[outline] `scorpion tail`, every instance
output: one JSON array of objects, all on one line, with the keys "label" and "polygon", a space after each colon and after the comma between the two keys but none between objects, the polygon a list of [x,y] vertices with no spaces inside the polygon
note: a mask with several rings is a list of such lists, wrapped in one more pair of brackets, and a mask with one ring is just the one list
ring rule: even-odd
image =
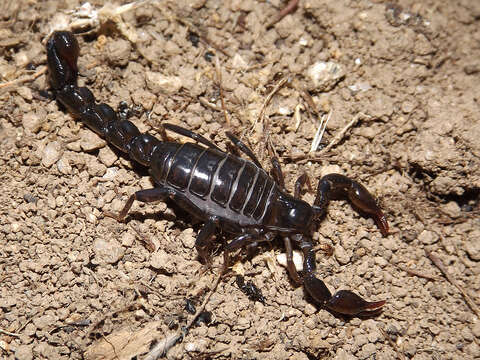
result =
[{"label": "scorpion tail", "polygon": [[148,134],[142,134],[134,124],[128,120],[120,120],[116,112],[109,105],[102,103],[98,104],[92,92],[85,87],[77,87],[78,69],[77,62],[79,55],[79,45],[74,35],[67,31],[53,32],[47,43],[47,57],[49,82],[54,92],[57,102],[61,103],[75,118],[80,120],[92,130],[123,152],[128,153],[130,158],[148,167],[155,151],[162,142]]},{"label": "scorpion tail", "polygon": [[317,278],[311,273],[304,276],[304,285],[306,290],[312,297],[315,301],[327,308],[337,313],[352,316],[374,316],[380,313],[385,302],[385,300],[373,302],[369,302],[365,300],[358,295],[348,290],[340,290],[332,296],[330,292],[323,281]]},{"label": "scorpion tail", "polygon": [[79,56],[79,46],[78,42],[72,33],[67,31],[59,31],[54,33],[53,33],[47,43],[47,61],[49,72],[49,80],[51,85],[54,90],[58,90],[67,85],[72,85],[76,84],[78,73],[77,61]]}]

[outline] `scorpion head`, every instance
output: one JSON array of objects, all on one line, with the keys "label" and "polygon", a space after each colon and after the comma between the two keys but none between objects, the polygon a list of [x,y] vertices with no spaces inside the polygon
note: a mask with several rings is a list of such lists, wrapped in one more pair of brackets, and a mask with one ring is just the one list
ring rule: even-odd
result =
[{"label": "scorpion head", "polygon": [[300,233],[308,233],[311,229],[311,225],[314,219],[314,213],[312,207],[304,201],[299,199],[295,199],[289,195],[282,193],[277,197],[275,216],[275,225],[279,228],[287,232]]}]

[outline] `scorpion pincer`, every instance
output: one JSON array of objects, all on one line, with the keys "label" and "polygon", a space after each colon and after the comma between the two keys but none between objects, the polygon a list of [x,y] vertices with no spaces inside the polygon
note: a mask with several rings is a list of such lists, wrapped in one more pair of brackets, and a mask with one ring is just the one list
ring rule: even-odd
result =
[{"label": "scorpion pincer", "polygon": [[[117,113],[107,104],[97,103],[91,91],[77,85],[79,48],[78,42],[71,32],[61,31],[52,34],[47,44],[48,79],[57,101],[67,109],[73,116],[137,162],[147,167],[156,184],[154,188],[141,190],[132,194],[119,214],[114,216],[119,221],[124,219],[135,200],[148,203],[170,198],[189,213],[206,223],[198,234],[195,245],[201,259],[209,263],[208,249],[217,228],[231,234],[233,238],[225,247],[225,261],[227,266],[229,253],[245,246],[253,246],[262,241],[269,241],[278,236],[282,237],[286,248],[288,272],[295,283],[304,287],[314,300],[326,308],[338,313],[350,315],[377,315],[386,301],[369,302],[349,290],[341,290],[332,295],[323,281],[315,277],[316,262],[310,235],[314,228],[315,221],[324,215],[329,201],[333,199],[348,199],[355,209],[373,218],[384,237],[388,235],[388,225],[385,217],[371,194],[359,183],[341,174],[328,174],[320,179],[313,206],[300,199],[301,186],[308,180],[304,174],[297,180],[293,197],[285,190],[283,176],[277,160],[272,158],[273,170],[271,176],[264,170],[251,150],[235,136],[227,132],[229,138],[236,147],[248,156],[250,161],[222,151],[207,139],[186,129],[170,124],[164,124],[165,129],[192,138],[196,143],[183,143],[162,141],[146,133],[142,133],[132,122],[120,119]],[[303,252],[304,258],[303,272],[298,273],[292,260],[293,244]]]}]

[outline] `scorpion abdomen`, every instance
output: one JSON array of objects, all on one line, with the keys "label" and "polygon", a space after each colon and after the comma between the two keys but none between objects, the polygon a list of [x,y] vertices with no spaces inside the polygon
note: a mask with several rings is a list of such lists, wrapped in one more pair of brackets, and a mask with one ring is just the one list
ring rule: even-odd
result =
[{"label": "scorpion abdomen", "polygon": [[205,217],[212,215],[219,215],[220,220],[232,220],[243,224],[260,225],[271,203],[271,199],[277,188],[274,182],[265,171],[248,161],[212,148],[207,148],[195,143],[187,143],[183,144],[167,142],[159,144],[152,158],[151,172],[156,182],[163,186],[171,187],[176,191],[186,194],[189,200],[205,213]]}]

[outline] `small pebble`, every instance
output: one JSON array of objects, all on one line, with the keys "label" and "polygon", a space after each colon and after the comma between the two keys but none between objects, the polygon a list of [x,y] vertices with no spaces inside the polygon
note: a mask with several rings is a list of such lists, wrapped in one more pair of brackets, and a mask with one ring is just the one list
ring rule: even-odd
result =
[{"label": "small pebble", "polygon": [[65,175],[71,174],[72,171],[72,167],[66,157],[63,157],[59,159],[57,163],[57,168],[60,172],[61,173]]},{"label": "small pebble", "polygon": [[376,264],[380,266],[381,267],[385,267],[388,263],[389,262],[382,257],[381,257],[378,256],[374,258]]},{"label": "small pebble", "polygon": [[336,246],[335,247],[335,257],[340,264],[345,265],[349,263],[351,258],[351,256],[342,246],[338,245]]},{"label": "small pebble", "polygon": [[14,222],[12,223],[11,224],[11,230],[14,234],[15,233],[19,231],[21,227],[19,223],[18,222]]},{"label": "small pebble", "polygon": [[155,94],[159,94],[159,93],[168,95],[172,95],[178,93],[178,92],[182,86],[182,81],[179,77],[171,76],[166,76],[160,73],[154,72],[146,72],[146,83],[148,88]]},{"label": "small pebble", "polygon": [[15,353],[15,359],[22,360],[29,360],[33,359],[33,344],[28,344],[30,345],[21,345],[16,348]]},{"label": "small pebble", "polygon": [[101,148],[98,155],[98,158],[106,167],[110,167],[115,163],[118,158],[118,156],[114,153],[110,147],[104,147]]},{"label": "small pebble", "polygon": [[22,122],[23,128],[32,133],[37,133],[41,128],[44,121],[43,119],[34,112],[29,112],[23,115]]},{"label": "small pebble", "polygon": [[91,261],[96,264],[100,264],[104,263],[111,264],[117,263],[124,255],[125,251],[124,249],[118,241],[114,239],[107,240],[99,238],[95,240],[93,245],[95,254],[95,258]]},{"label": "small pebble", "polygon": [[441,207],[441,211],[445,213],[452,218],[458,218],[461,214],[461,209],[457,203],[453,201],[451,201],[446,204],[442,206]]},{"label": "small pebble", "polygon": [[28,101],[31,101],[33,98],[32,92],[30,88],[26,86],[21,86],[17,88],[17,93],[23,98]]},{"label": "small pebble", "polygon": [[480,321],[477,320],[473,326],[472,329],[472,333],[476,336],[474,337],[480,338]]},{"label": "small pebble", "polygon": [[44,315],[33,319],[33,323],[38,329],[43,330],[54,325],[54,323],[57,319],[53,315],[49,314]]},{"label": "small pebble", "polygon": [[42,153],[42,163],[45,167],[49,167],[51,166],[59,160],[62,155],[63,151],[60,142],[56,141],[52,141],[46,145]]},{"label": "small pebble", "polygon": [[159,249],[151,255],[150,262],[150,266],[154,268],[155,269],[171,274],[175,272],[176,268],[174,259],[171,254],[169,254],[163,250]]},{"label": "small pebble", "polygon": [[180,239],[184,247],[191,249],[193,249],[195,245],[196,237],[194,236],[193,229],[190,228],[185,230],[180,234]]},{"label": "small pebble", "polygon": [[131,247],[133,244],[135,240],[135,235],[132,233],[128,231],[127,231],[123,233],[121,241],[122,241],[122,245],[126,247]]},{"label": "small pebble", "polygon": [[82,129],[80,135],[81,139],[80,141],[80,145],[83,151],[88,152],[89,152],[102,148],[106,146],[106,141],[100,137],[95,133],[89,130]]},{"label": "small pebble", "polygon": [[478,359],[480,356],[480,347],[474,342],[472,342],[465,347],[465,351],[466,353],[471,355],[472,357],[472,359]]},{"label": "small pebble", "polygon": [[323,92],[331,90],[345,75],[345,71],[341,65],[333,62],[329,62],[319,61],[314,64],[309,68],[307,73],[311,81],[309,85],[309,90],[319,92]]},{"label": "small pebble", "polygon": [[116,40],[112,40],[108,42],[106,47],[105,52],[108,61],[111,66],[126,66],[129,61],[131,50],[131,45],[129,41],[122,39],[118,39]]},{"label": "small pebble", "polygon": [[475,230],[471,232],[470,232],[466,240],[464,245],[464,249],[467,253],[469,258],[474,261],[480,261],[480,230]]},{"label": "small pebble", "polygon": [[[295,265],[295,267],[297,271],[301,271],[303,268],[303,256],[300,251],[294,250],[293,253],[293,261]],[[277,262],[281,265],[286,268],[287,266],[287,257],[285,253],[281,253],[276,256],[277,260]]]},{"label": "small pebble", "polygon": [[418,238],[422,243],[426,245],[430,245],[435,243],[438,241],[439,237],[434,232],[426,230],[424,230],[418,237]]},{"label": "small pebble", "polygon": [[371,343],[368,343],[363,346],[361,351],[358,353],[358,357],[362,359],[369,359],[376,351],[376,347],[375,345]]}]

